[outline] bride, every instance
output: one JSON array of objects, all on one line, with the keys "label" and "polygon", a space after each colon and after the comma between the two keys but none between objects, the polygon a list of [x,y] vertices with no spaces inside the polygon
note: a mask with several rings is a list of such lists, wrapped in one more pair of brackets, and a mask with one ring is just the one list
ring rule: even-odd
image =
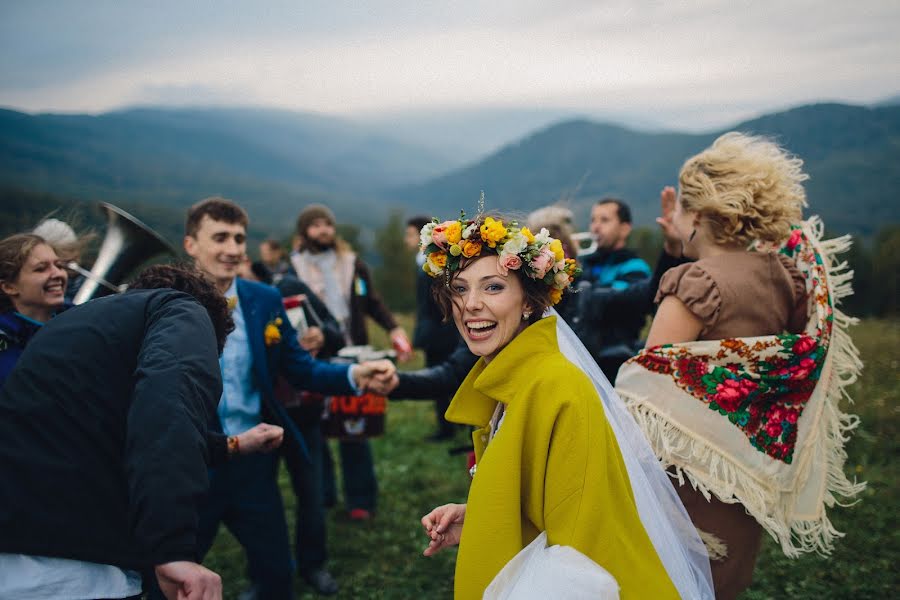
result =
[{"label": "bride", "polygon": [[[611,581],[623,598],[713,598],[707,554],[683,508],[645,439],[583,346],[550,307],[559,301],[577,272],[575,261],[564,256],[562,245],[545,230],[537,234],[495,217],[429,223],[422,229],[421,240],[427,259],[423,269],[435,278],[435,295],[446,317],[451,315],[471,351],[481,357],[460,387],[447,412],[448,420],[477,427],[473,435],[477,460],[467,503],[439,506],[421,519],[429,540],[426,557],[459,544],[455,578],[455,598],[509,597],[514,587],[518,599],[523,582],[512,571],[526,548],[544,532],[549,551],[563,549],[569,554],[537,551],[539,561],[528,560],[528,597],[547,597],[547,589],[556,589],[552,596],[573,597],[576,584],[558,575],[576,564],[593,567],[594,582]],[[612,597],[596,586],[587,597]],[[554,588],[560,579],[567,581],[565,589]]]}]

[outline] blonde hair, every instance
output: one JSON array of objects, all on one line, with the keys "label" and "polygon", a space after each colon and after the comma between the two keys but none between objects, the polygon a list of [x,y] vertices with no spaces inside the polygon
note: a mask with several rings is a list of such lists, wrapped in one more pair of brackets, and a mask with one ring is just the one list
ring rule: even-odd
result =
[{"label": "blonde hair", "polygon": [[729,132],[719,137],[710,147],[685,161],[679,175],[680,197],[683,210],[697,213],[709,223],[713,240],[718,244],[749,244],[756,240],[779,243],[789,236],[791,224],[801,220],[803,207],[807,206],[805,193],[802,183],[809,178],[802,170],[803,161],[789,153],[767,138],[734,132]]}]

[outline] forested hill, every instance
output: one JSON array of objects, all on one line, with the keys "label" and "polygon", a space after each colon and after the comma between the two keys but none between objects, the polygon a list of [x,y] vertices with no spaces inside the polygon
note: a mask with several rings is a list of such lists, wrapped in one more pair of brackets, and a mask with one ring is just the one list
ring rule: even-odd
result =
[{"label": "forested hill", "polygon": [[425,150],[368,132],[363,126],[326,116],[265,109],[147,109],[130,110],[97,115],[34,115],[0,109],[0,184],[61,196],[173,207],[179,212],[198,199],[218,193],[235,199],[247,208],[253,219],[273,226],[294,219],[300,207],[311,201],[328,202],[343,219],[374,213],[377,193],[385,188],[431,177],[447,170],[454,162]]},{"label": "forested hill", "polygon": [[[675,183],[680,164],[722,133],[643,132],[588,120],[571,120],[548,127],[507,145],[478,163],[450,171],[460,157],[446,157],[372,132],[363,125],[326,116],[262,109],[157,109],[143,108],[97,115],[34,115],[0,109],[0,187],[85,201],[103,200],[158,213],[161,220],[180,221],[187,205],[216,193],[235,199],[248,209],[255,229],[285,236],[302,205],[316,201],[332,205],[341,221],[370,229],[383,224],[392,205],[400,205],[406,212],[452,215],[460,208],[474,210],[480,190],[485,191],[489,208],[524,212],[565,197],[585,224],[589,205],[602,195],[618,195],[633,204],[637,225],[652,225],[661,187]],[[894,196],[900,187],[900,107],[893,105],[874,107],[822,104],[796,108],[725,128],[771,135],[806,161],[810,212],[821,214],[832,231],[860,233],[869,237],[884,224],[900,222],[900,204]]]},{"label": "forested hill", "polygon": [[633,131],[614,125],[581,120],[564,122],[544,129],[507,146],[482,161],[422,184],[401,188],[393,195],[411,206],[473,208],[480,189],[485,191],[489,206],[498,209],[525,211],[566,197],[581,219],[586,217],[588,206],[600,196],[613,195],[626,199],[634,207],[638,224],[650,224],[658,209],[659,189],[676,182],[678,170],[685,159],[708,145],[722,132],[733,130],[773,136],[805,161],[805,168],[811,177],[806,186],[810,205],[809,212],[822,215],[832,231],[872,234],[886,223],[900,222],[900,204],[895,197],[900,186],[900,106],[887,106],[872,108],[834,104],[817,104],[769,115],[708,134],[652,133]]}]

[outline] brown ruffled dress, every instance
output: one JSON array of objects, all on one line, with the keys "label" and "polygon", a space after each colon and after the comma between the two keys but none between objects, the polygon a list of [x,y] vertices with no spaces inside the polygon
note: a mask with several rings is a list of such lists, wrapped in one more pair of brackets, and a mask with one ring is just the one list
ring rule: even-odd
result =
[{"label": "brown ruffled dress", "polygon": [[[658,304],[668,295],[676,296],[704,325],[697,340],[714,340],[738,337],[749,337],[801,331],[807,322],[807,297],[804,279],[791,260],[781,254],[764,252],[734,252],[703,259],[670,269],[661,279],[656,298]],[[741,504],[727,504],[712,496],[709,502],[688,483],[679,487],[675,481],[680,496],[692,520],[700,531],[714,535],[726,545],[726,557],[711,562],[713,580],[717,599],[732,599],[749,586],[761,543],[762,527],[745,510]]]}]

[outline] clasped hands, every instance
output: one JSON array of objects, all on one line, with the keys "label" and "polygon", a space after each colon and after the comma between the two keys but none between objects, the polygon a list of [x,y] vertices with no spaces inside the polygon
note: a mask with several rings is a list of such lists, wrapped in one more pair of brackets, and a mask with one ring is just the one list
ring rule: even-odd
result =
[{"label": "clasped hands", "polygon": [[352,377],[357,387],[365,392],[370,392],[381,395],[386,395],[393,389],[392,384],[396,371],[396,367],[390,360],[384,359],[368,361],[352,366]]}]

